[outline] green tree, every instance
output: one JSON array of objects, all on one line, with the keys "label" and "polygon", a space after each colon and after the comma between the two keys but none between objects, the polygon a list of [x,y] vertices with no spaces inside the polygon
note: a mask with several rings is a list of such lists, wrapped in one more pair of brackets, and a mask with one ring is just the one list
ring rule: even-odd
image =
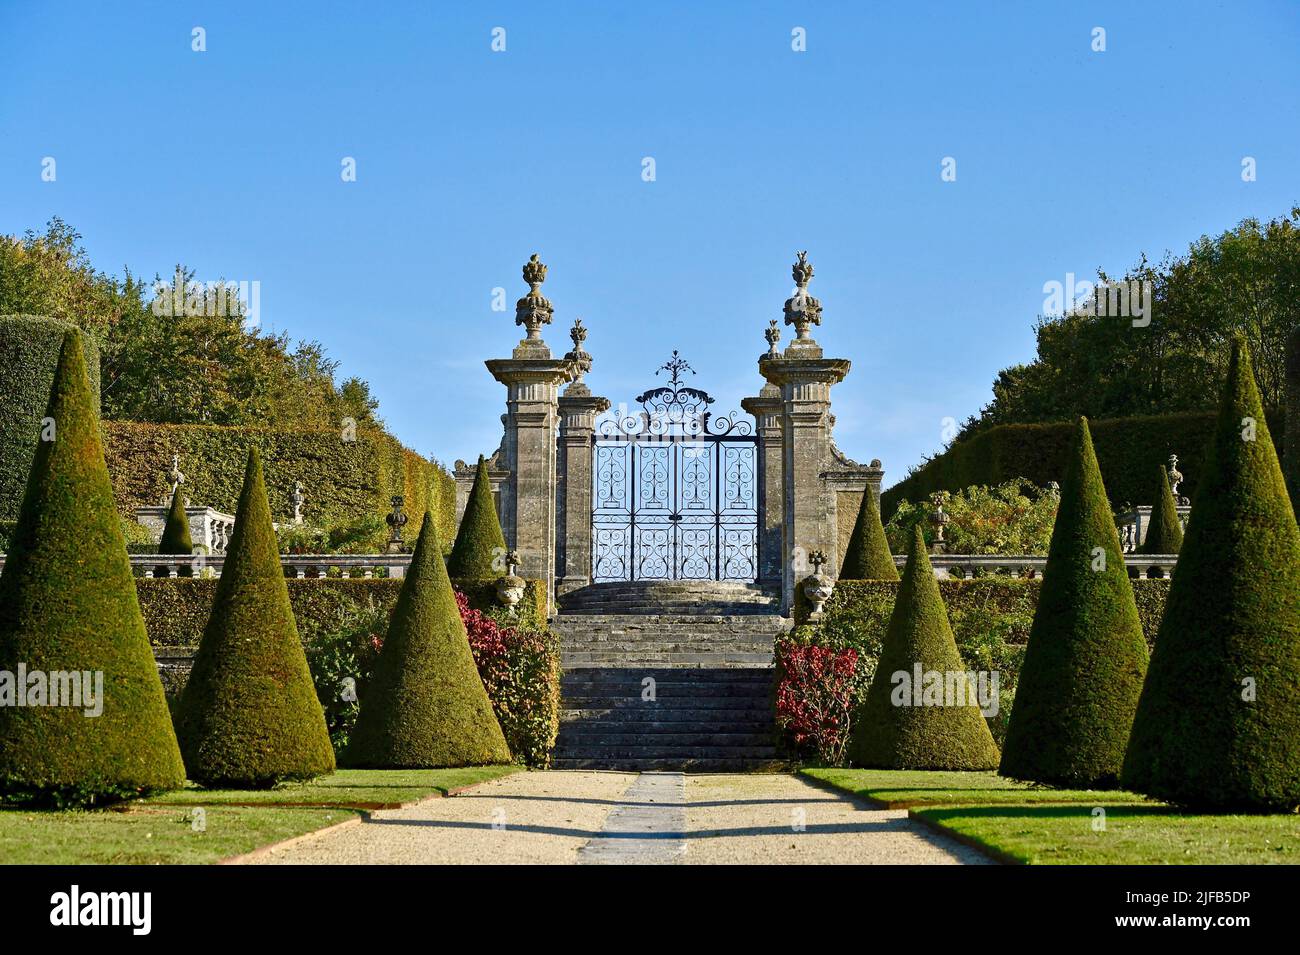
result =
[{"label": "green tree", "polygon": [[1235,341],[1222,395],[1216,433],[1198,487],[1123,768],[1126,787],[1178,804],[1209,809],[1288,812],[1300,805],[1300,556],[1300,538],[1244,340]]},{"label": "green tree", "polygon": [[880,517],[878,501],[872,489],[868,487],[864,492],[857,516],[840,569],[840,579],[867,579],[898,580],[899,576],[890,549]]},{"label": "green tree", "polygon": [[[1093,314],[1075,309],[1059,317],[1039,317],[1036,324],[1037,360],[1003,370],[995,381],[993,401],[965,425],[958,439],[995,424],[1066,420],[1080,414],[1097,418],[1213,409],[1215,400],[1202,383],[1223,378],[1232,336],[1243,334],[1253,353],[1262,403],[1268,414],[1280,410],[1284,399],[1286,339],[1300,323],[1300,209],[1265,222],[1250,217],[1216,237],[1202,236],[1182,255],[1151,264],[1144,255],[1120,280],[1148,281],[1154,297],[1149,326],[1133,328],[1131,317]],[[1098,280],[1109,281],[1111,277],[1099,271]]]},{"label": "green tree", "polygon": [[1157,483],[1154,489],[1156,497],[1152,504],[1152,508],[1145,538],[1139,552],[1143,554],[1177,554],[1182,546],[1183,533],[1181,524],[1167,474],[1163,467],[1157,466]]},{"label": "green tree", "polygon": [[283,780],[308,779],[334,771],[334,753],[291,609],[268,504],[259,453],[254,447],[250,451],[233,533],[206,626],[176,713],[177,730],[189,777],[206,787],[265,788]]},{"label": "green tree", "polygon": [[35,683],[21,688],[0,679],[0,800],[76,804],[131,796],[183,786],[184,772],[160,680],[142,618],[104,455],[86,368],[81,331],[73,329],[64,336],[46,414],[51,423],[38,444],[0,584],[0,671],[15,675],[19,669],[45,674],[44,702],[49,702],[56,674],[79,674],[82,705],[15,705],[14,694],[20,689],[34,691]]},{"label": "green tree", "polygon": [[[944,510],[949,518],[945,534],[950,552],[961,554],[1007,555],[1035,555],[1047,553],[1058,503],[1056,493],[1037,488],[1025,479],[1015,479],[996,486],[975,485],[944,497]],[[920,527],[929,542],[933,529],[930,519],[934,509],[929,501],[914,503],[902,500],[884,529],[890,546],[901,551],[908,545],[913,528]]]},{"label": "green tree", "polygon": [[[853,721],[848,753],[851,765],[874,768],[940,770],[989,770],[998,766],[999,753],[978,703],[975,686],[968,685],[966,668],[960,656],[921,533],[917,527],[908,550],[908,558],[873,678]],[[937,678],[938,693],[921,691]],[[918,674],[923,674],[921,686],[914,685]],[[944,695],[949,686],[953,696]]]},{"label": "green tree", "polygon": [[496,510],[485,458],[480,455],[474,480],[447,567],[450,576],[457,579],[498,577],[507,572],[502,560],[505,552],[505,542]]},{"label": "green tree", "polygon": [[442,767],[509,763],[511,755],[476,666],[443,559],[433,521],[426,513],[374,672],[361,698],[361,708],[343,759],[346,766],[396,768]]},{"label": "green tree", "polygon": [[1117,532],[1095,456],[1086,418],[1080,418],[1076,429],[1038,601],[1008,727],[1000,771],[1004,776],[1059,785],[1105,788],[1116,785],[1148,661],[1148,652]]},{"label": "green tree", "polygon": [[158,553],[163,554],[192,554],[194,550],[189,520],[186,512],[181,485],[178,484],[173,493],[164,529],[161,537]]}]

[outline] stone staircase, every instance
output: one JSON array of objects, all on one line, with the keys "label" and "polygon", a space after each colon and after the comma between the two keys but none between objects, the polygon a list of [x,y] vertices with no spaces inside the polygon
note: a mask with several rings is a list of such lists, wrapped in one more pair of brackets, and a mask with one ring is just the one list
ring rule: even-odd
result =
[{"label": "stone staircase", "polygon": [[561,611],[551,624],[562,640],[561,729],[552,763],[556,768],[659,769],[730,771],[770,768],[777,760],[772,703],[772,647],[775,636],[790,624],[776,612],[774,595],[756,586],[713,582],[638,582],[594,585],[560,599]]}]

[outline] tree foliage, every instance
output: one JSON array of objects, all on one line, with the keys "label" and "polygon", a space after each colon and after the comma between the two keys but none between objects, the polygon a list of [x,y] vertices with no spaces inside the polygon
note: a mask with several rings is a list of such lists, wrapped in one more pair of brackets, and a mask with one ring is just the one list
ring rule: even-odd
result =
[{"label": "tree foliage", "polygon": [[[1002,370],[993,384],[993,401],[966,423],[958,439],[997,424],[1065,420],[1080,415],[1099,418],[1213,409],[1216,397],[1204,383],[1224,378],[1232,336],[1242,334],[1252,351],[1262,404],[1269,413],[1281,408],[1284,395],[1286,339],[1291,330],[1300,325],[1300,207],[1267,222],[1249,217],[1217,237],[1201,236],[1183,255],[1152,264],[1144,254],[1120,280],[1151,281],[1154,302],[1149,326],[1135,328],[1130,317],[1101,317],[1075,311],[1060,317],[1039,317],[1036,323],[1037,359]],[[1113,278],[1099,271],[1101,281]]]},{"label": "tree foliage", "polygon": [[[944,492],[943,507],[950,520],[945,529],[945,538],[951,553],[995,555],[1041,555],[1047,553],[1058,503],[1057,495],[1053,491],[1040,489],[1021,478],[993,486],[970,486],[957,493]],[[902,553],[907,547],[913,528],[920,526],[929,544],[933,540],[934,530],[930,520],[934,505],[928,501],[914,503],[904,500],[898,506],[884,529],[892,550]]]}]

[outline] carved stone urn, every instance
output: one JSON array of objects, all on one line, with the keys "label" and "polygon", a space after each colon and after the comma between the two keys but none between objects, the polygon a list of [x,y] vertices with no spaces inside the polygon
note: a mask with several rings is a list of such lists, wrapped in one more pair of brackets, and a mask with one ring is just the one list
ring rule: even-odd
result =
[{"label": "carved stone urn", "polygon": [[514,573],[519,560],[517,552],[511,551],[506,553],[505,557],[508,573],[497,581],[496,590],[499,601],[505,606],[511,615],[516,614],[516,608],[523,598],[526,587],[526,581]]},{"label": "carved stone urn", "polygon": [[816,551],[809,555],[809,561],[813,564],[814,572],[802,582],[804,594],[812,607],[811,616],[814,620],[821,617],[825,604],[833,593],[834,583],[829,577],[820,573],[820,568],[828,559],[822,551]]}]

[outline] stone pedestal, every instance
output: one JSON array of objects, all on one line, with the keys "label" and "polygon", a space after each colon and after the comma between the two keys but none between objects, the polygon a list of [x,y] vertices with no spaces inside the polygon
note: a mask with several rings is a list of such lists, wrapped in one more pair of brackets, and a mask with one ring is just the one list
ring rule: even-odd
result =
[{"label": "stone pedestal", "polygon": [[558,386],[571,379],[570,364],[562,359],[536,357],[489,360],[486,364],[493,376],[507,387],[507,422],[504,465],[509,472],[509,493],[503,496],[502,527],[507,547],[518,552],[520,576],[546,581],[547,612],[554,594],[557,491],[557,460]]},{"label": "stone pedestal", "polygon": [[[202,547],[205,554],[224,554],[233,532],[235,520],[234,516],[217,511],[212,508],[187,506],[185,510],[190,526],[191,539],[196,547]],[[139,506],[135,511],[136,520],[148,528],[157,538],[161,539],[171,506]]]},{"label": "stone pedestal", "polygon": [[610,407],[609,399],[592,395],[586,385],[577,380],[558,401],[560,428],[558,455],[558,491],[557,596],[588,585],[591,581],[592,565],[593,437],[596,417]]},{"label": "stone pedestal", "polygon": [[769,382],[780,389],[782,400],[783,541],[782,610],[787,613],[794,604],[795,585],[812,571],[806,560],[815,550],[825,553],[827,560],[822,572],[833,579],[837,577],[840,554],[835,493],[823,478],[834,462],[830,415],[830,388],[845,377],[850,367],[849,360],[821,358],[821,349],[796,340],[780,358],[766,357],[759,362],[759,370]]},{"label": "stone pedestal", "polygon": [[784,522],[784,503],[782,425],[784,404],[779,387],[769,383],[763,387],[758,396],[742,399],[741,407],[755,418],[758,439],[756,469],[758,524],[758,581],[768,586],[779,587],[782,579],[783,555],[788,551],[783,542]]}]

